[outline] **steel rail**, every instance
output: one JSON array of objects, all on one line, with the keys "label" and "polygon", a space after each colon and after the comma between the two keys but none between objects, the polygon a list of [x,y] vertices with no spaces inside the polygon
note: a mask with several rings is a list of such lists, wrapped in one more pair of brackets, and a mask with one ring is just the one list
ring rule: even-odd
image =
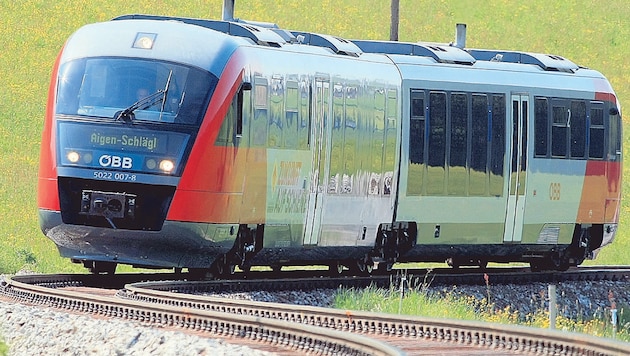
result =
[{"label": "steel rail", "polygon": [[402,351],[395,347],[364,336],[337,332],[333,330],[297,323],[255,316],[228,313],[189,307],[149,303],[140,301],[88,294],[19,282],[8,277],[0,288],[0,292],[14,300],[82,312],[86,312],[170,326],[175,326],[230,336],[257,339],[298,351],[314,352],[320,354],[369,355],[405,355]]},{"label": "steel rail", "polygon": [[187,288],[192,282],[143,282],[125,286],[125,293],[127,298],[147,301],[151,303],[165,303],[169,305],[194,309],[210,310],[237,315],[277,319],[296,323],[327,327],[332,329],[367,334],[384,334],[394,336],[414,337],[420,339],[446,341],[461,344],[482,346],[494,349],[501,349],[546,355],[630,355],[630,343],[621,342],[577,333],[512,325],[459,320],[404,316],[385,314],[276,303],[237,300],[206,296],[176,293],[171,292]]},{"label": "steel rail", "polygon": [[[351,287],[358,287],[372,285],[387,287],[393,282],[397,282],[403,275],[408,282],[419,281],[433,285],[442,284],[484,285],[486,274],[489,278],[489,283],[496,285],[518,283],[609,280],[614,281],[630,280],[630,266],[585,266],[587,267],[572,268],[564,272],[541,272],[531,273],[527,267],[510,267],[479,269],[471,268],[454,269],[450,268],[418,269],[395,269],[388,275],[354,276],[344,274],[331,277],[329,272],[320,270],[284,271],[277,273],[266,271],[251,271],[247,274],[240,272],[230,276],[228,280],[215,280],[211,282],[218,286],[223,281],[234,287],[238,281],[238,287],[245,291],[252,288],[260,289],[256,286],[262,279],[267,284],[282,284],[289,280],[293,280],[295,285],[300,279],[310,284],[316,277],[324,289],[328,285],[335,289],[340,284]],[[113,275],[76,274],[28,275],[13,276],[14,280],[29,283],[44,283],[52,286],[57,282],[64,286],[71,282],[78,285],[111,288],[121,288],[126,284],[144,281],[181,280],[191,277],[184,273],[125,273]],[[246,284],[255,285],[250,287]]]}]

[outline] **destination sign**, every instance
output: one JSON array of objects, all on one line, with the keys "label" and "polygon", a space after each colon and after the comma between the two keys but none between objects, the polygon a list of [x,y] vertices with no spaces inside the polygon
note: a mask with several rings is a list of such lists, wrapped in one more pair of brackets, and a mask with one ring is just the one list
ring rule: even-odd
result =
[{"label": "destination sign", "polygon": [[[66,147],[135,152],[140,153],[163,154],[167,153],[170,145],[179,152],[181,145],[185,139],[185,135],[174,133],[169,134],[157,131],[140,130],[133,128],[112,127],[70,123],[64,122],[59,124],[59,135],[62,146]],[[173,138],[172,142],[169,142],[169,138]]]},{"label": "destination sign", "polygon": [[149,136],[135,135],[129,135],[125,134],[119,135],[106,135],[99,132],[93,132],[90,136],[90,144],[97,146],[120,146],[134,148],[145,148],[152,151],[158,147],[159,141],[158,137],[153,134]]}]

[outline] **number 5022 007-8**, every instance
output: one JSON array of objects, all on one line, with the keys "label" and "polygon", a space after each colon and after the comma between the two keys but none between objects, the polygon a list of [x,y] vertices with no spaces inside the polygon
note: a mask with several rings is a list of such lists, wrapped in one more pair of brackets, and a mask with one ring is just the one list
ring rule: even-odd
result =
[{"label": "number 5022 007-8", "polygon": [[98,171],[94,171],[93,174],[94,178],[99,179],[109,180],[126,181],[136,181],[137,177],[135,174],[128,173],[122,172],[112,172]]}]

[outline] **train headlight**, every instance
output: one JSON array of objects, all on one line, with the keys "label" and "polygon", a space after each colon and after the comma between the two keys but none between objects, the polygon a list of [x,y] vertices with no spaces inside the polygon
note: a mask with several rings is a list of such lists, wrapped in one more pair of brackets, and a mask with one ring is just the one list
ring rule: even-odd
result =
[{"label": "train headlight", "polygon": [[169,173],[174,169],[174,165],[175,166],[173,161],[166,159],[161,161],[160,160],[159,166],[160,170],[165,171],[163,172]]},{"label": "train headlight", "polygon": [[156,160],[152,159],[148,159],[146,162],[146,167],[151,170],[155,169],[157,167],[157,163]]},{"label": "train headlight", "polygon": [[157,34],[153,33],[144,33],[141,32],[137,33],[136,38],[133,44],[133,48],[144,49],[152,49],[152,48],[154,44]]},{"label": "train headlight", "polygon": [[92,161],[93,157],[91,152],[87,151],[68,150],[67,149],[65,158],[68,164],[76,164],[80,165],[83,164],[87,164],[89,165]]},{"label": "train headlight", "polygon": [[76,164],[80,159],[80,155],[78,152],[74,151],[69,151],[66,156],[67,160],[71,163]]}]

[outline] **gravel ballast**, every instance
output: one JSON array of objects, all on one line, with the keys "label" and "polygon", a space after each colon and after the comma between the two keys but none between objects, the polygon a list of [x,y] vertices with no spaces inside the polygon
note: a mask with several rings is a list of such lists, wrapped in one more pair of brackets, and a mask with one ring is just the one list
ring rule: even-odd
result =
[{"label": "gravel ballast", "polygon": [[[46,354],[71,355],[272,355],[266,352],[208,337],[199,336],[184,332],[145,326],[137,322],[70,313],[48,308],[31,306],[0,301],[1,328],[0,336],[10,347],[9,355],[37,355]],[[630,306],[630,283],[623,281],[578,281],[556,283],[558,314],[575,319],[589,319],[595,316],[602,317],[611,309],[611,300],[620,308]],[[480,300],[489,296],[496,309],[508,308],[523,315],[531,314],[542,308],[548,308],[548,285],[540,283],[521,285],[481,286],[428,286],[428,293],[455,294]],[[335,290],[314,290],[316,291],[257,292],[222,295],[229,298],[330,307]]]}]

